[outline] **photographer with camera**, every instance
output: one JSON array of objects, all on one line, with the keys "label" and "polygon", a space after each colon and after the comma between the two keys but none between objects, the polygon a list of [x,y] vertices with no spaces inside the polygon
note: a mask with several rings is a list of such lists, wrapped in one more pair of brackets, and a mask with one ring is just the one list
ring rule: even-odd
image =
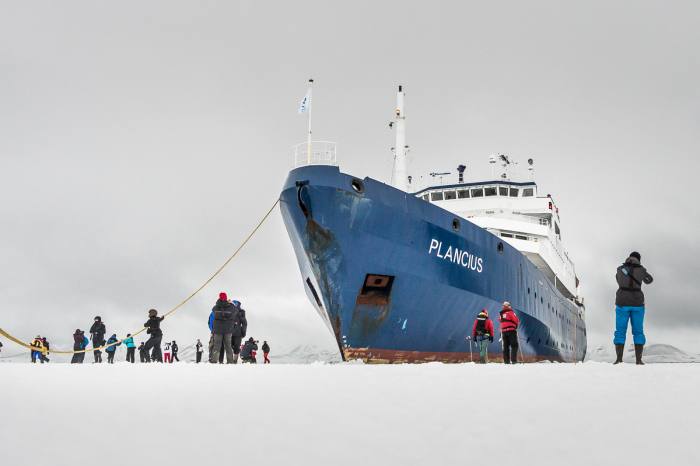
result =
[{"label": "photographer with camera", "polygon": [[[153,359],[163,363],[163,358],[160,347],[163,335],[162,331],[160,328],[160,324],[164,319],[164,317],[157,317],[158,312],[154,309],[149,310],[149,319],[144,325],[144,327],[148,327],[147,333],[151,335],[149,340],[146,343],[143,349],[144,352]],[[149,353],[152,348],[152,357]]]},{"label": "photographer with camera", "polygon": [[244,363],[248,362],[249,363],[256,363],[254,356],[254,352],[258,350],[257,342],[251,336],[242,348],[241,354],[241,358]]}]

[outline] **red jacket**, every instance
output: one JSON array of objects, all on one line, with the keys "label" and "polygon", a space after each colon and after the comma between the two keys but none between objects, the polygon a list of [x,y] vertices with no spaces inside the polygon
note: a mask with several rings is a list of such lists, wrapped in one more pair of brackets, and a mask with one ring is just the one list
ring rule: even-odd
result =
[{"label": "red jacket", "polygon": [[501,331],[503,332],[516,330],[519,324],[519,320],[512,309],[505,306],[499,314],[499,320],[501,324]]},{"label": "red jacket", "polygon": [[475,321],[473,327],[473,337],[475,341],[477,337],[477,324],[481,316],[485,317],[485,330],[488,337],[494,337],[494,328],[492,322],[488,317],[488,314],[483,310],[479,315],[479,316]]}]

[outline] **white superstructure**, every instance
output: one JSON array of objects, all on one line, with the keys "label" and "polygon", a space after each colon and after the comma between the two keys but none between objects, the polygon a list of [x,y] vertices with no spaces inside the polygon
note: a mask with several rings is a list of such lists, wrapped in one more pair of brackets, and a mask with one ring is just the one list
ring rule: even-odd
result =
[{"label": "white superstructure", "polygon": [[573,262],[569,258],[562,244],[561,229],[561,220],[555,203],[550,195],[539,195],[537,185],[532,181],[533,163],[530,159],[527,176],[528,181],[518,181],[516,172],[509,170],[510,161],[506,155],[490,156],[493,168],[493,160],[502,162],[502,168],[491,177],[483,176],[484,181],[465,181],[462,172],[457,180],[449,178],[449,173],[439,174],[433,185],[419,190],[415,195],[471,222],[493,233],[520,251],[534,263],[565,297],[580,302],[581,298],[580,289]]}]

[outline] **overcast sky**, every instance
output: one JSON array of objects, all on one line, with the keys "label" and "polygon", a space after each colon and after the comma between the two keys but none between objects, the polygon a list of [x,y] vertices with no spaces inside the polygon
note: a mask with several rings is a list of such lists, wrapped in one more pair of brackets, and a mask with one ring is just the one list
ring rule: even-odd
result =
[{"label": "overcast sky", "polygon": [[[586,301],[590,334],[612,340],[616,267],[635,249],[656,280],[647,290],[647,338],[700,332],[698,277],[700,214],[695,195],[700,143],[700,3],[696,2],[235,2],[0,2],[0,326],[26,341],[39,332],[57,343],[70,343],[75,328],[87,329],[97,314],[121,337],[141,327],[151,307],[167,312],[195,290],[231,255],[275,201],[291,164],[291,146],[306,139],[306,118],[296,113],[310,75],[315,81],[313,108],[315,139],[337,141],[341,171],[389,182],[394,134],[388,127],[394,111],[397,84],[406,91],[407,139],[413,159],[408,172],[415,177],[465,164],[469,170],[488,170],[488,154],[503,152],[522,162],[533,157],[540,193],[551,193],[560,209],[564,244],[576,266]],[[199,295],[164,322],[165,336],[186,344],[208,337],[206,318],[220,290],[241,300],[248,313],[251,335],[281,349],[309,343],[333,349],[333,339],[307,300],[293,252],[278,209],[228,268]]]}]

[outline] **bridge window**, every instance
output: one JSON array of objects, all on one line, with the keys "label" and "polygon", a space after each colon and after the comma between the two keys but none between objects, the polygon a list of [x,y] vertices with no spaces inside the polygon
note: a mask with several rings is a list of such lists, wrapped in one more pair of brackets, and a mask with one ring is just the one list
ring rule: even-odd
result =
[{"label": "bridge window", "polygon": [[508,196],[508,188],[506,187],[501,186],[500,188],[499,186],[499,196]]},{"label": "bridge window", "polygon": [[519,235],[515,235],[515,238],[521,240],[527,240],[529,239],[525,236]]},{"label": "bridge window", "polygon": [[525,188],[527,189],[523,189],[523,197],[532,197],[534,194],[534,188]]},{"label": "bridge window", "polygon": [[432,193],[431,194],[431,201],[442,201],[443,199],[443,193],[441,192],[434,192]]},{"label": "bridge window", "polygon": [[509,192],[510,197],[518,197],[519,191],[519,189],[517,188],[511,188],[510,187]]},{"label": "bridge window", "polygon": [[504,232],[500,233],[501,238],[502,237],[513,238],[513,234],[509,233],[502,233]]},{"label": "bridge window", "polygon": [[471,196],[472,198],[479,197],[483,197],[484,193],[483,192],[483,188],[476,188],[471,190]]},{"label": "bridge window", "polygon": [[447,200],[452,200],[456,199],[456,191],[452,190],[454,191],[445,191],[444,194],[444,199]]},{"label": "bridge window", "polygon": [[461,199],[465,198],[469,198],[469,190],[467,189],[462,189],[457,191],[458,198]]},{"label": "bridge window", "polygon": [[429,196],[430,195],[426,194],[422,196],[422,199],[426,201],[429,201]]},{"label": "bridge window", "polygon": [[497,187],[486,187],[484,188],[485,196],[496,196],[497,193],[496,188]]}]

